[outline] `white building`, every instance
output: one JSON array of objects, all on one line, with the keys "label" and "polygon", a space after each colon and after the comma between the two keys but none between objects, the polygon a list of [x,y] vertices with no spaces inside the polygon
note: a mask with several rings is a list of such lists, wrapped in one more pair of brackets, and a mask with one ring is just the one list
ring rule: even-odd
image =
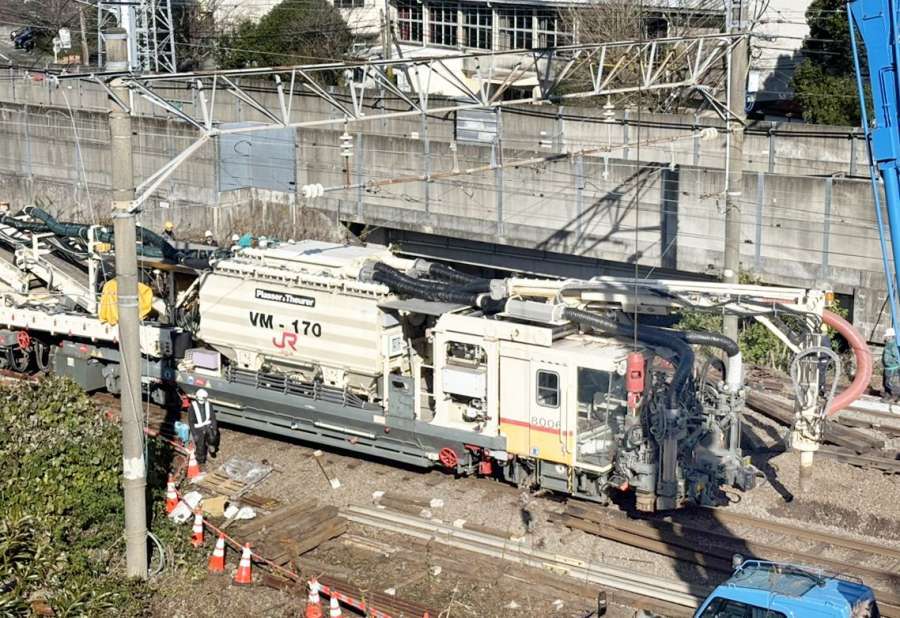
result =
[{"label": "white building", "polygon": [[810,0],[770,0],[766,10],[755,30],[758,36],[753,39],[748,86],[748,96],[758,106],[771,109],[780,107],[791,100],[793,95],[790,85],[794,70],[803,60],[800,50],[803,40],[809,32],[805,17],[805,13],[810,4]]},{"label": "white building", "polygon": [[[383,1],[377,4],[375,0],[327,0],[340,10],[341,15],[353,34],[363,43],[372,43],[374,38],[379,37],[382,30],[381,23],[381,17],[384,7]],[[281,0],[255,0],[251,3],[244,0],[213,0],[214,18],[219,26],[226,29],[231,28],[244,21],[257,21],[266,14],[275,6],[280,4]]]},{"label": "white building", "polygon": [[[463,52],[492,51],[527,48],[541,48],[580,42],[579,13],[602,10],[603,0],[464,0],[329,0],[338,8],[357,40],[359,49],[369,49],[371,54],[380,55],[384,11],[389,10],[394,41],[390,52],[394,58],[399,53],[408,58],[454,55]],[[748,90],[751,101],[768,104],[791,99],[790,82],[794,68],[802,60],[798,51],[808,31],[804,14],[811,0],[771,0],[755,32],[765,36],[753,38]],[[645,35],[652,37],[670,34],[669,19],[695,19],[704,29],[719,30],[724,24],[724,0],[720,3],[682,0],[643,0]],[[260,19],[281,0],[214,0],[216,21],[224,27],[232,26],[242,21]],[[463,67],[463,61],[454,61],[450,68],[463,78],[472,67]],[[440,80],[433,77],[428,89],[434,93],[442,93]],[[535,85],[525,81],[515,86],[525,88]]]}]

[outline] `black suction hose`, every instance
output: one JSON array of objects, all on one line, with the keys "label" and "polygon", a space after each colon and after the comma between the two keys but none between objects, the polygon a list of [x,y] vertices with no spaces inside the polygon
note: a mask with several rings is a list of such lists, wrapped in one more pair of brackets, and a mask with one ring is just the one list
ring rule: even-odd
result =
[{"label": "black suction hose", "polygon": [[35,233],[42,233],[49,232],[50,228],[43,223],[39,223],[19,220],[7,215],[2,215],[0,218],[0,223],[13,227],[19,230],[32,232]]},{"label": "black suction hose", "polygon": [[718,348],[724,351],[730,358],[740,353],[740,349],[737,343],[727,336],[717,333],[705,331],[672,331],[672,334],[678,336],[684,341],[693,345],[704,345]]},{"label": "black suction hose", "polygon": [[[639,341],[648,345],[666,347],[673,350],[678,355],[678,361],[668,394],[668,403],[671,410],[677,408],[679,394],[691,376],[694,360],[694,353],[690,346],[681,338],[674,334],[659,329],[643,326],[638,326],[637,337]],[[622,338],[630,338],[635,333],[631,327],[586,311],[573,308],[566,308],[563,312],[563,317],[569,320],[596,330],[609,333]]]},{"label": "black suction hose", "polygon": [[456,283],[466,284],[478,281],[486,281],[484,279],[464,273],[443,264],[429,262],[428,270],[428,274],[444,280]]},{"label": "black suction hose", "polygon": [[[179,263],[197,270],[204,270],[209,268],[209,258],[189,257],[174,247],[162,236],[144,227],[138,227],[137,236],[140,241],[138,249],[140,255],[148,257],[160,257],[175,263]],[[28,214],[41,221],[43,225],[3,218],[3,221],[21,229],[28,229],[32,231],[50,231],[59,236],[80,238],[86,241],[88,237],[88,231],[91,226],[80,224],[60,222],[39,207],[32,206],[25,209]],[[105,229],[97,229],[96,241],[115,243],[114,234]],[[40,226],[40,228],[31,228],[25,226]]]},{"label": "black suction hose", "polygon": [[458,287],[451,287],[447,284],[424,281],[413,278],[386,264],[379,262],[374,265],[372,280],[383,284],[388,287],[391,291],[430,301],[443,302],[472,306],[491,312],[498,311],[503,305],[503,301],[493,301],[488,294],[469,291],[464,286]]}]

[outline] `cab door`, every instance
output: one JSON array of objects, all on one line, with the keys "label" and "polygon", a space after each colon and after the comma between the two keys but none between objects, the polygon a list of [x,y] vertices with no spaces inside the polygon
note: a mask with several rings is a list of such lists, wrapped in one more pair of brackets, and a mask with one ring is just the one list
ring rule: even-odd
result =
[{"label": "cab door", "polygon": [[572,433],[569,429],[567,408],[568,396],[566,366],[561,364],[533,360],[530,364],[529,420],[529,454],[533,457],[552,462],[571,464],[572,457],[569,443]]}]

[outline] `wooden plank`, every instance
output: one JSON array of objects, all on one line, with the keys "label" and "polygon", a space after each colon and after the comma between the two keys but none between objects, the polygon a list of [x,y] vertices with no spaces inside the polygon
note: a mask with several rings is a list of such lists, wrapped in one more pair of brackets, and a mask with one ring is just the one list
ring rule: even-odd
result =
[{"label": "wooden plank", "polygon": [[338,515],[338,508],[334,506],[326,506],[315,510],[306,512],[296,518],[282,522],[282,524],[268,529],[268,535],[278,539],[291,538],[302,535],[307,531],[315,529],[320,524],[336,518]]},{"label": "wooden plank", "polygon": [[291,543],[291,547],[298,556],[313,550],[326,541],[339,537],[347,531],[348,527],[348,523],[346,519],[339,517],[327,522],[323,522],[318,529]]},{"label": "wooden plank", "polygon": [[235,528],[234,533],[236,537],[252,536],[264,529],[271,529],[282,521],[288,520],[299,515],[308,510],[313,509],[316,505],[316,501],[306,501],[301,503],[286,506],[267,515],[246,522]]},{"label": "wooden plank", "polygon": [[240,497],[239,500],[242,505],[249,506],[259,510],[270,511],[274,511],[283,504],[280,500],[270,497],[257,494],[247,494]]},{"label": "wooden plank", "polygon": [[402,495],[395,492],[385,492],[379,501],[386,500],[394,502],[406,503],[412,505],[418,506],[420,509],[425,508],[430,508],[431,503],[430,499],[419,498],[410,496]]}]

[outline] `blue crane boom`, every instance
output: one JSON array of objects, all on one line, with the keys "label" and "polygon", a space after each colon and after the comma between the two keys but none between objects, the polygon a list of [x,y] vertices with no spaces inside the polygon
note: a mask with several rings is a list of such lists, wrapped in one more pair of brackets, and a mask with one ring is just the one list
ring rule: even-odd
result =
[{"label": "blue crane boom", "polygon": [[[897,73],[900,68],[900,12],[897,0],[851,0],[847,5],[850,28],[850,36],[861,108],[862,127],[868,147],[870,173],[877,218],[893,328],[900,332],[897,321],[898,313],[895,290],[900,288],[900,272],[897,267],[900,263],[900,80]],[[857,40],[857,33],[864,44],[874,113],[874,123],[870,127]],[[892,252],[888,252],[882,217],[880,194],[875,170],[877,166],[883,182]],[[890,263],[892,256],[894,265],[893,274]]]}]

